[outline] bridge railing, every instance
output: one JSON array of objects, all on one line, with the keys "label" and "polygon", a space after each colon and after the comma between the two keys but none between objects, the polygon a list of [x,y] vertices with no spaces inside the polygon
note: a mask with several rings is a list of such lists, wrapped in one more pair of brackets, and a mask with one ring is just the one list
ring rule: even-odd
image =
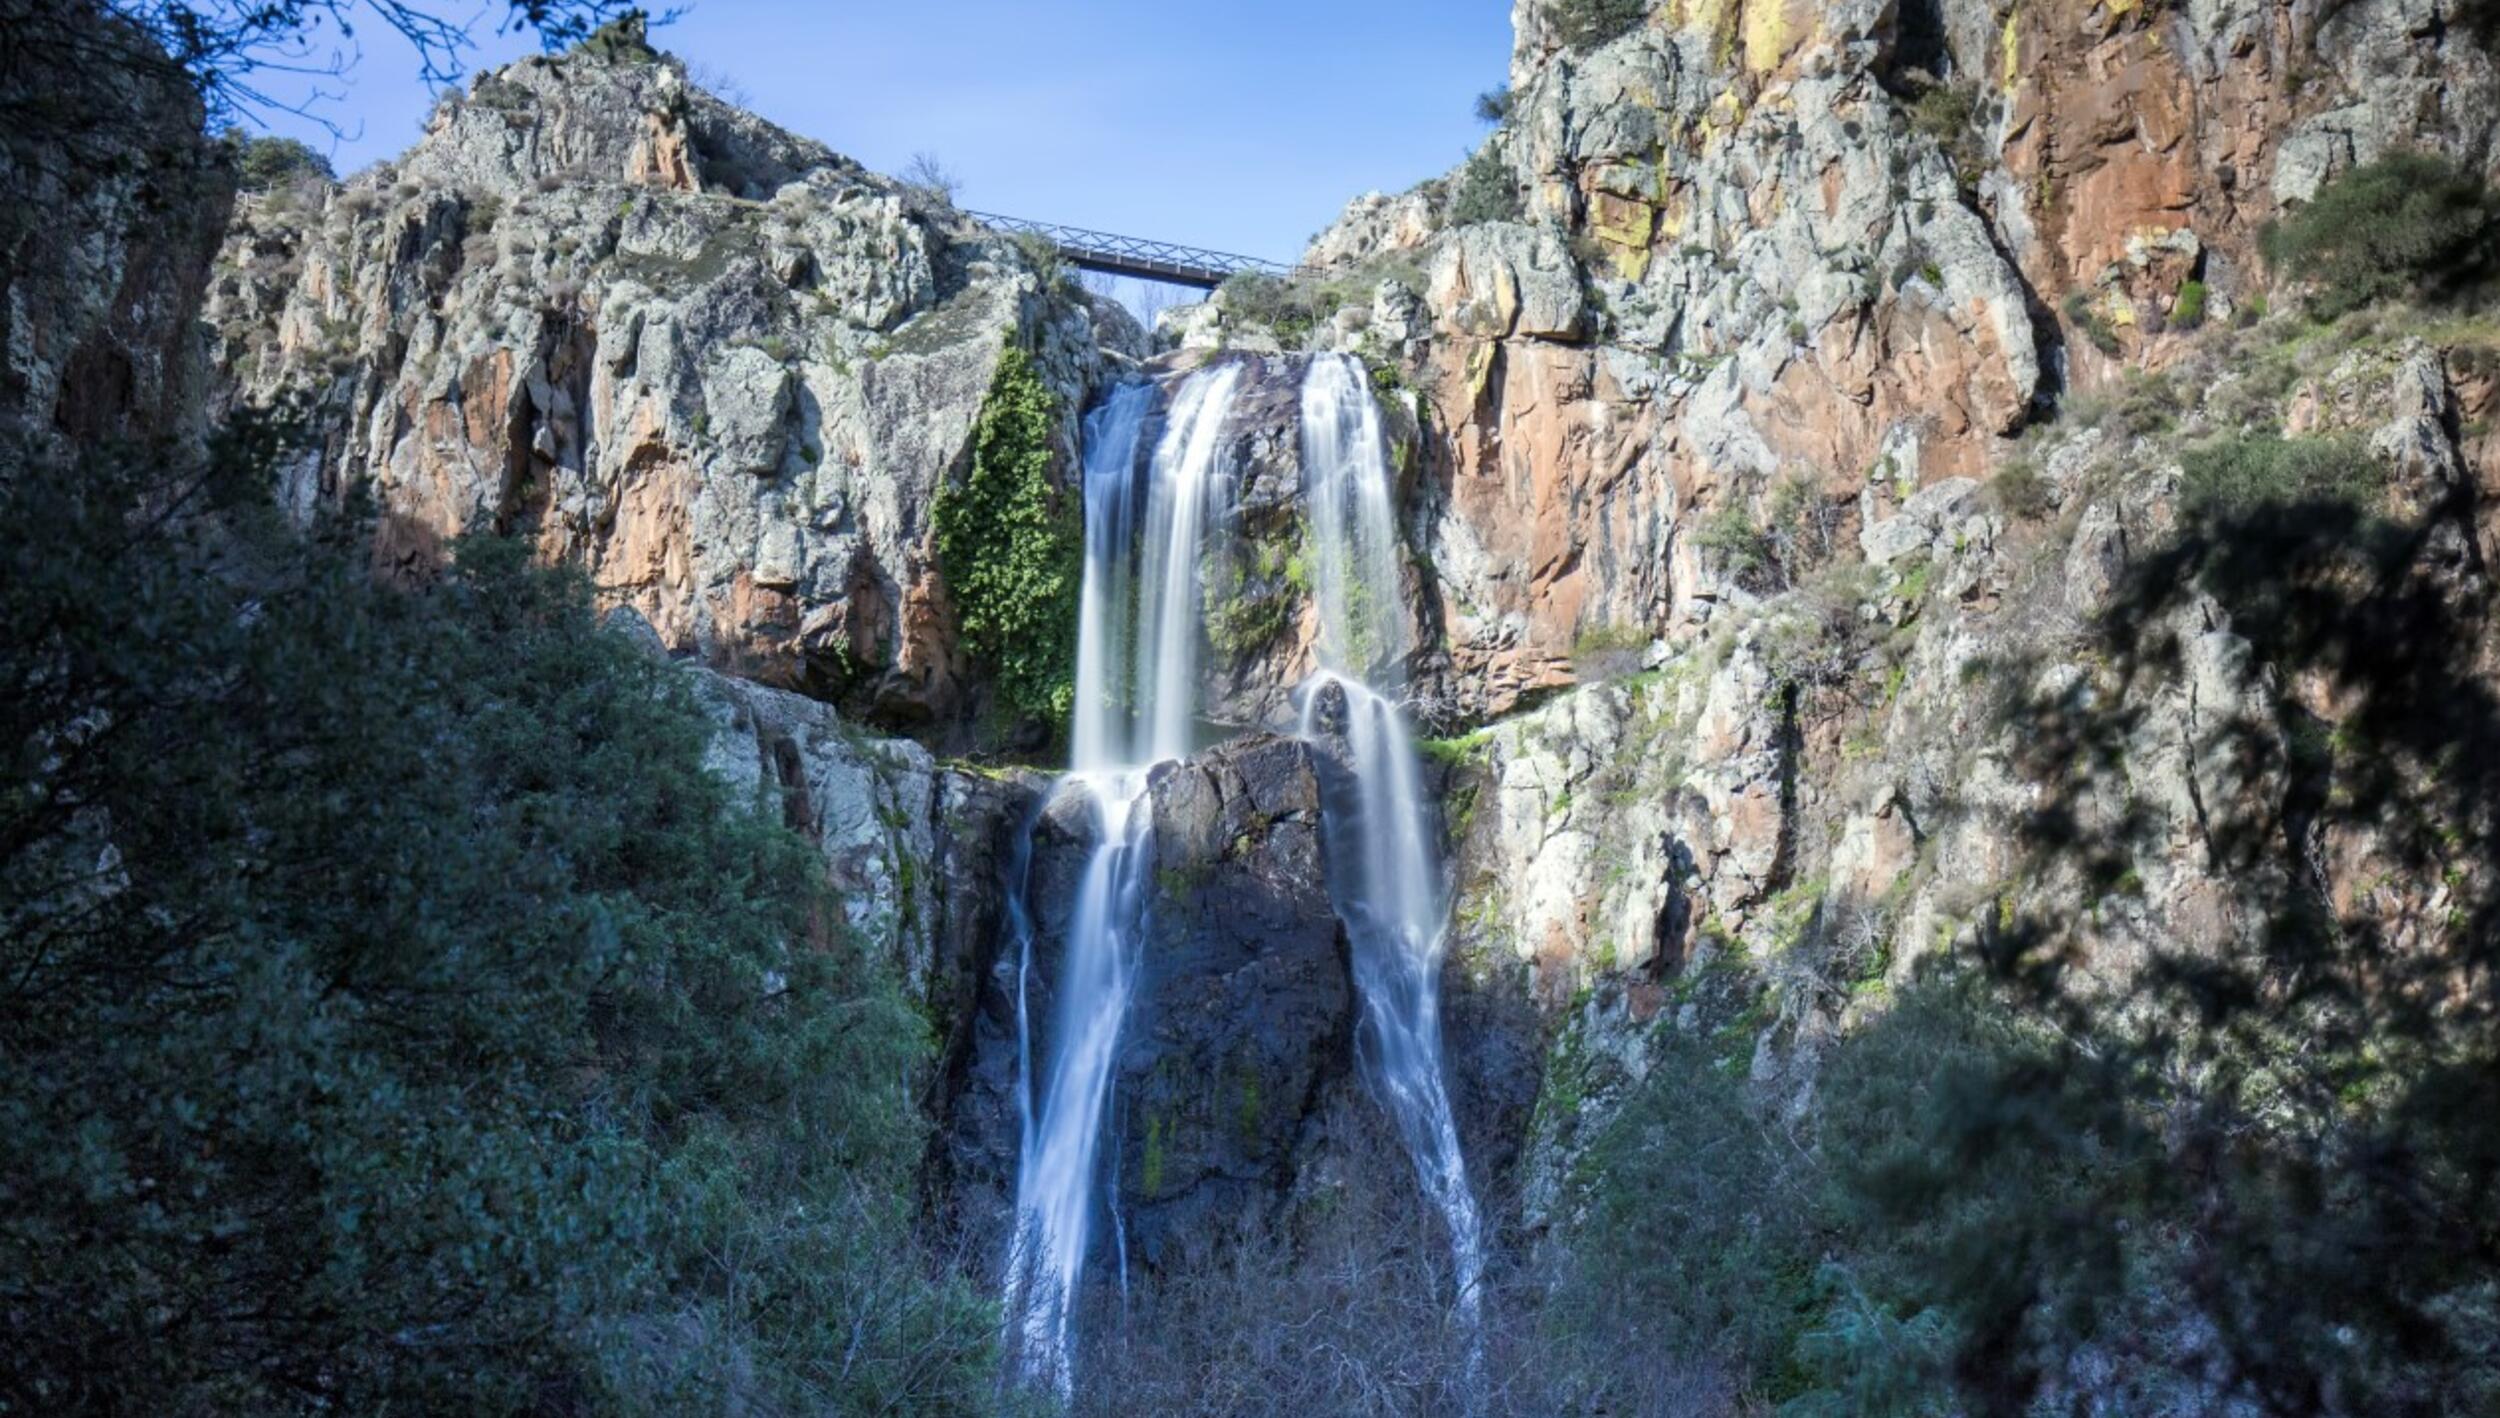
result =
[{"label": "bridge railing", "polygon": [[1034,236],[1051,242],[1065,258],[1082,267],[1117,274],[1212,289],[1231,276],[1248,272],[1281,276],[1293,269],[1287,265],[1250,256],[988,213],[966,211],[966,215],[1004,232]]}]

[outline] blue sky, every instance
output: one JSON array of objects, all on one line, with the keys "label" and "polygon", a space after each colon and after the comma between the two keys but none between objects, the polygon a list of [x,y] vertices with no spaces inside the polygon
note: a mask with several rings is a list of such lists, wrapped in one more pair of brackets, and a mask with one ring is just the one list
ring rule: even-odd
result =
[{"label": "blue sky", "polygon": [[[926,150],[961,177],[964,206],[1288,260],[1356,194],[1373,188],[1394,191],[1449,169],[1483,136],[1472,97],[1502,82],[1509,49],[1509,0],[949,0],[925,4],[702,0],[653,39],[705,75],[722,75],[764,116],[889,173]],[[328,149],[342,175],[407,147],[432,103],[403,44],[366,28],[363,55],[324,112],[348,131],[337,141],[305,121],[282,117],[268,125]],[[528,41],[489,33],[503,5],[487,4],[473,68],[526,53]]]}]

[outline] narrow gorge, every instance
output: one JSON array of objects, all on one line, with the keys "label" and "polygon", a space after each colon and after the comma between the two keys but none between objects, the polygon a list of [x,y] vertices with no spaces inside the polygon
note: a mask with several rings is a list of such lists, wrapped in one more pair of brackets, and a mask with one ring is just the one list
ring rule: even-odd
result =
[{"label": "narrow gorge", "polygon": [[1011,231],[721,98],[618,6],[515,13],[549,48],[446,89],[406,152],[342,178],[219,123],[214,72],[143,6],[0,4],[5,164],[0,595],[14,767],[0,784],[0,1126],[25,1148],[0,1177],[0,1412],[2422,1415],[2500,1413],[2500,634],[2500,8],[2466,0],[1515,0],[1479,147],[1442,177],[1357,198],[1280,273],[1242,272],[1142,321],[1067,245]]}]

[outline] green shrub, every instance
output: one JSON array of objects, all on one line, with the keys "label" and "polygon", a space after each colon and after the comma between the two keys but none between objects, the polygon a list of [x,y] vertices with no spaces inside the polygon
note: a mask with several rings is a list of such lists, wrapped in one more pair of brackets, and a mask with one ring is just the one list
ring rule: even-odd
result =
[{"label": "green shrub", "polygon": [[1751,589],[1765,589],[1776,570],[1775,550],[1770,537],[1757,523],[1748,504],[1740,498],[1733,498],[1703,521],[1694,538],[1698,548],[1715,556],[1731,579]]},{"label": "green shrub", "polygon": [[1911,129],[1934,140],[1965,187],[1976,182],[1988,159],[1978,124],[1980,89],[1974,82],[1932,84],[1920,90],[1906,107]]},{"label": "green shrub", "polygon": [[639,64],[656,62],[660,57],[658,51],[647,41],[648,18],[639,9],[629,10],[586,34],[576,46],[578,52],[603,62],[618,64]]},{"label": "green shrub", "polygon": [[[1225,313],[1247,324],[1266,326],[1289,348],[1300,347],[1314,330],[1348,307],[1368,309],[1373,293],[1384,280],[1395,280],[1418,290],[1425,284],[1422,272],[1407,258],[1395,256],[1367,261],[1351,268],[1323,273],[1298,271],[1283,277],[1257,272],[1241,272],[1227,279],[1217,292]],[[1385,365],[1372,365],[1374,381],[1384,395],[1394,392],[1400,377],[1390,370],[1383,384]]]},{"label": "green shrub", "polygon": [[2496,231],[2500,231],[2500,204],[2479,176],[2425,152],[2397,152],[2347,171],[2323,186],[2314,200],[2267,227],[2261,236],[2264,253],[2278,268],[2313,287],[2309,307],[2319,318],[2332,318],[2380,301],[2408,297],[2450,297],[2484,284],[2492,273]]},{"label": "green shrub", "polygon": [[908,1086],[929,1044],[891,972],[843,929],[811,846],[705,769],[712,727],[684,673],[599,625],[584,581],[534,568],[520,544],[473,541],[422,591],[377,586],[361,534],[299,539],[267,503],[277,443],[230,432],[208,472],[106,456],[11,481],[0,506],[0,738],[12,746],[0,776],[0,1124],[0,1408],[32,1412],[720,1411],[729,1407],[968,1412],[988,1393],[995,1321],[961,1284],[936,1280],[905,1223],[921,1136]]},{"label": "green shrub", "polygon": [[1570,48],[1583,50],[1597,48],[1636,29],[1645,21],[1648,8],[1647,0],[1548,0],[1546,16],[1556,35]]},{"label": "green shrub", "polygon": [[1506,85],[1479,94],[1474,103],[1474,113],[1480,121],[1499,124],[1509,117],[1512,105],[1512,91]]},{"label": "green shrub", "polygon": [[2038,520],[2051,509],[2051,493],[2046,480],[2037,464],[2029,459],[2017,457],[2006,462],[1989,481],[1988,487],[1995,504],[2011,515],[2023,520]]},{"label": "green shrub", "polygon": [[1828,1261],[1818,1271],[1817,1284],[1828,1305],[1820,1321],[1800,1335],[1796,1347],[1796,1366],[1814,1384],[1811,1391],[1780,1407],[1781,1418],[1943,1418],[1954,1411],[1945,1364],[1952,1341],[1952,1329],[1941,1311],[1923,1308],[1905,1320],[1869,1296],[1847,1265]]},{"label": "green shrub", "polygon": [[1558,1287],[1547,1319],[1572,1344],[1603,1356],[1644,1355],[1656,1362],[1706,1355],[1760,1381],[1783,1365],[1810,1312],[1814,1258],[1811,1172],[1755,1111],[1720,1045],[1693,1032],[1666,1031],[1646,1079],[1581,1159],[1585,1206],[1569,1240],[1575,1263]]},{"label": "green shrub", "polygon": [[2169,322],[2172,328],[2182,331],[2193,331],[2205,323],[2209,291],[2204,282],[2189,280],[2183,283],[2169,313]]},{"label": "green shrub", "polygon": [[1496,141],[1487,143],[1473,154],[1450,182],[1446,212],[1446,225],[1453,227],[1520,220],[1526,208],[1517,182]]},{"label": "green shrub", "polygon": [[2123,350],[2115,328],[2086,291],[2077,290],[2069,293],[2062,304],[2062,310],[2068,322],[2082,332],[2091,345],[2105,355],[2117,357]]},{"label": "green shrub", "polygon": [[240,141],[237,163],[239,185],[245,192],[264,192],[310,180],[325,182],[335,180],[329,159],[302,142],[286,137],[259,135]]},{"label": "green shrub", "polygon": [[2182,512],[2201,520],[2238,519],[2264,508],[2317,503],[2341,504],[2367,510],[2384,494],[2385,474],[2359,439],[2349,436],[2287,438],[2271,433],[2226,436],[2185,454],[2180,495]]},{"label": "green shrub", "polygon": [[1082,523],[1077,507],[1052,478],[1056,400],[1026,352],[1012,345],[1004,353],[974,430],[971,464],[963,480],[942,487],[934,511],[937,551],[967,651],[994,670],[1000,703],[1015,714],[1054,723],[1064,720],[1073,702],[1077,602],[1082,580]]}]

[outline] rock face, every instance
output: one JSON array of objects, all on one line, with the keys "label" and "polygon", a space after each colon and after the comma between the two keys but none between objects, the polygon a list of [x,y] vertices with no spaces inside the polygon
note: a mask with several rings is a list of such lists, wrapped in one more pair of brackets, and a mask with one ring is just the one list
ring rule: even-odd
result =
[{"label": "rock face", "polygon": [[0,62],[0,113],[11,115],[0,137],[0,177],[11,197],[0,215],[0,444],[157,439],[192,432],[200,408],[204,370],[196,318],[232,193],[232,173],[224,148],[203,135],[203,106],[183,74],[136,36],[86,1],[6,0],[0,18],[11,40]]},{"label": "rock face", "polygon": [[[1268,1243],[1349,1187],[1363,1189],[1367,1204],[1420,1212],[1407,1162],[1388,1121],[1363,1087],[1355,1059],[1356,999],[1343,931],[1332,904],[1322,843],[1318,773],[1310,749],[1298,741],[1254,733],[1156,771],[1150,782],[1152,874],[1136,988],[1114,1063],[1113,1112],[1102,1144],[1133,1272],[1150,1276],[1199,1267],[1238,1245]],[[1047,1059],[1056,962],[1063,956],[1078,884],[1094,846],[1090,812],[1074,787],[1060,790],[1036,821],[1023,898],[1031,909],[1033,977],[1019,982],[1016,959],[1002,954],[991,967],[946,1118],[944,1170],[954,1214],[977,1256],[1000,1257],[1014,1188],[1018,1124],[1016,1006],[1020,983],[1036,1026],[1035,1059]],[[1468,1143],[1487,1148],[1488,1174],[1516,1154],[1534,1092],[1537,1027],[1533,1018],[1471,999],[1465,1006],[1481,1022],[1456,1049],[1455,1083]],[[1115,1238],[1099,1234],[1106,1266]]]},{"label": "rock face", "polygon": [[1098,366],[1094,321],[1081,295],[1036,273],[1018,248],[692,86],[674,60],[577,54],[520,61],[445,99],[417,147],[306,204],[247,203],[229,237],[211,310],[237,397],[311,396],[325,434],[285,491],[300,510],[368,490],[383,516],[376,557],[393,570],[421,570],[453,535],[484,528],[530,536],[548,558],[582,565],[605,594],[643,614],[670,647],[940,738],[981,706],[977,669],[964,661],[931,545],[931,509],[943,483],[966,467],[970,433],[1009,341],[1031,348],[1059,404],[1064,455]]},{"label": "rock face", "polygon": [[[2068,942],[2068,988],[2116,997],[2154,951],[2230,951],[2262,934],[2286,864],[2229,834],[2280,821],[2294,792],[2286,718],[2335,723],[2351,706],[2316,667],[2268,665],[2230,606],[2201,588],[2165,587],[2115,644],[2094,618],[2148,598],[2143,568],[2176,526],[2181,475],[2174,451],[2217,435],[2250,353],[2227,345],[2191,358],[2176,387],[2220,391],[2157,435],[2129,432],[2115,412],[2066,424],[2031,445],[2046,506],[2017,519],[1958,479],[1933,484],[1865,531],[1862,562],[1719,621],[1705,640],[1442,745],[1457,868],[1458,1009],[1524,994],[1553,1031],[1519,1179],[1528,1224],[1552,1220],[1576,1149],[1668,1035],[1718,1030],[1769,1097],[1791,1110],[1810,1106],[1816,1061],[1835,1034],[1873,1015],[1930,955],[1969,950],[2014,914],[2057,921]],[[2272,408],[2312,435],[2346,438],[2387,482],[2391,509],[2427,519],[2419,575],[2459,606],[2487,598],[2495,450],[2461,433],[2495,397],[2479,380],[2460,394],[2458,373],[2490,358],[2393,335],[2316,349]],[[2395,864],[2401,828],[2348,822],[2320,828],[2295,856],[2326,899],[2394,921],[2417,920],[2480,878],[2435,881]],[[2080,852],[2043,858],[2032,850],[2052,806]],[[2500,674],[2492,645],[2456,647],[2477,684]],[[2088,776],[2060,754],[2095,733]]]},{"label": "rock face", "polygon": [[1327,1093],[1349,1082],[1355,1005],[1342,932],[1328,896],[1315,769],[1304,744],[1263,738],[1239,741],[1158,774],[1151,791],[1157,880],[1134,1015],[1124,1036],[1114,1085],[1120,1106],[1113,1134],[1126,1222],[1135,1256],[1157,1269],[1249,1237],[1275,1212],[1312,1150],[1326,1142],[1309,1125]]},{"label": "rock face", "polygon": [[[1952,0],[1922,9],[1864,0],[1810,8],[1779,0],[1652,6],[1646,21],[1589,50],[1567,48],[1541,0],[1518,0],[1509,110],[1487,153],[1518,193],[1518,220],[1450,226],[1447,179],[1399,198],[1361,198],[1305,257],[1336,281],[1311,340],[1392,362],[1424,389],[1431,412],[1418,543],[1436,573],[1423,592],[1448,633],[1443,704],[1460,719],[1503,713],[1574,681],[1587,641],[1697,634],[1721,604],[1746,604],[1762,589],[1722,531],[1810,509],[1821,539],[1849,540],[1933,482],[1985,476],[2014,435],[2062,401],[2180,358],[2187,338],[2168,316],[2192,281],[2206,321],[2225,321],[2266,292],[2256,232],[2333,173],[2396,147],[2426,147],[2488,172],[2500,161],[2500,72],[2469,32],[2403,0],[2353,4],[2319,16],[2230,3],[2176,8]],[[1257,347],[1266,336],[1224,297],[1189,322],[1192,343]]]},{"label": "rock face", "polygon": [[962,1012],[964,983],[979,977],[1002,934],[1008,857],[1014,832],[1029,813],[1038,785],[1023,777],[994,778],[936,764],[926,748],[908,739],[872,739],[818,700],[697,669],[698,694],[717,725],[709,763],[724,779],[817,843],[847,925],[901,967],[914,994],[925,1001],[943,1028]]}]

